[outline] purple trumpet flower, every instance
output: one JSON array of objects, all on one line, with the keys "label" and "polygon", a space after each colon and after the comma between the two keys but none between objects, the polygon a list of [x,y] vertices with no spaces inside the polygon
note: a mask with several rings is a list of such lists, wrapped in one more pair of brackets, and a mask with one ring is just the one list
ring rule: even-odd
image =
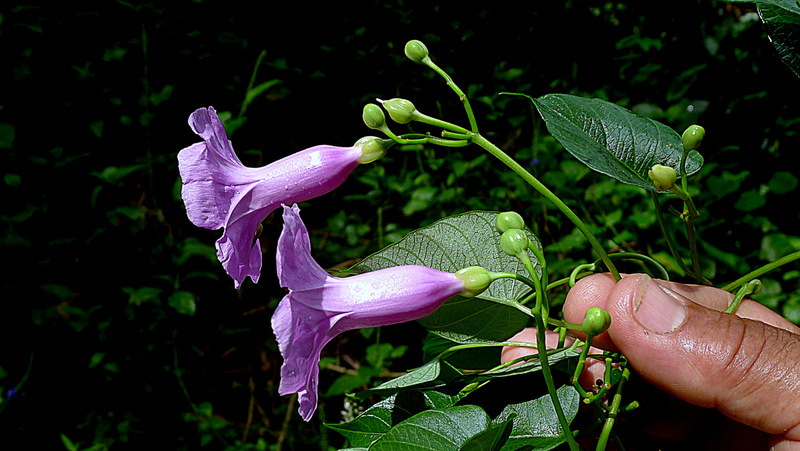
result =
[{"label": "purple trumpet flower", "polygon": [[383,150],[366,144],[352,147],[316,146],[296,153],[263,167],[253,168],[244,166],[235,154],[221,122],[214,109],[210,107],[196,110],[189,118],[189,125],[204,141],[181,150],[178,155],[179,169],[183,181],[182,194],[189,219],[197,226],[213,230],[224,226],[224,234],[216,241],[217,256],[226,271],[234,280],[237,290],[248,275],[256,283],[259,278],[262,260],[257,231],[262,221],[283,203],[301,202],[328,193],[342,184],[353,169],[360,163],[371,162],[383,155]]},{"label": "purple trumpet flower", "polygon": [[280,395],[299,393],[299,413],[307,422],[316,410],[320,355],[322,348],[333,338],[344,331],[392,324],[419,319],[433,312],[447,299],[458,294],[475,294],[465,288],[465,282],[454,274],[416,265],[398,266],[345,278],[333,277],[320,267],[311,256],[308,232],[300,217],[297,205],[290,207],[284,205],[284,228],[278,242],[277,259],[277,273],[281,285],[290,291],[280,302],[271,320],[271,324],[284,360],[281,370]]}]

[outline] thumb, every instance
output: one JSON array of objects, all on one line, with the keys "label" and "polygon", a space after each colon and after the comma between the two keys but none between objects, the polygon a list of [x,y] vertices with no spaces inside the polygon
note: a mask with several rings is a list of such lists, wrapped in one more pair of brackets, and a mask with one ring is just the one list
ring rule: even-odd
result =
[{"label": "thumb", "polygon": [[647,275],[624,277],[616,284],[606,302],[606,308],[612,316],[612,323],[608,333],[615,346],[626,356],[633,367],[642,377],[663,390],[694,405],[715,408],[730,418],[770,434],[775,434],[791,440],[800,440],[800,336],[764,323],[713,310],[699,305],[659,284]]}]

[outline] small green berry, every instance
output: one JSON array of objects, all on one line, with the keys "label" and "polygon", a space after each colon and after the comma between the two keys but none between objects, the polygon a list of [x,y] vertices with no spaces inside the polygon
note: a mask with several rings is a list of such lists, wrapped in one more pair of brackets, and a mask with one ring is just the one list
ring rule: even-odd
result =
[{"label": "small green berry", "polygon": [[598,307],[591,307],[586,311],[584,320],[582,324],[583,332],[590,336],[596,336],[606,331],[610,326],[611,322],[611,318],[609,313],[603,309]]},{"label": "small green berry", "polygon": [[521,215],[517,213],[512,211],[504,212],[498,214],[496,220],[496,228],[498,232],[503,233],[510,229],[524,229],[525,225],[524,220]]}]

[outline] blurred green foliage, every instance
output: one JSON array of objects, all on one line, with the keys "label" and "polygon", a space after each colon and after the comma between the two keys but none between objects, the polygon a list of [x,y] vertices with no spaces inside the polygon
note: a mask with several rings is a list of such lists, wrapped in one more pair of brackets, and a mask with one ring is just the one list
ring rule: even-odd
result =
[{"label": "blurred green foliage", "polygon": [[[406,60],[401,49],[408,39],[420,39],[471,97],[482,132],[535,173],[591,225],[607,247],[649,253],[679,274],[658,231],[649,198],[641,190],[621,185],[583,168],[549,136],[527,100],[497,94],[505,90],[537,96],[557,92],[603,98],[681,130],[695,122],[705,127],[705,165],[690,186],[703,215],[698,223],[705,276],[720,284],[799,248],[796,158],[800,112],[798,81],[775,55],[755,14],[743,4],[689,0],[667,10],[659,2],[515,2],[476,7],[409,1],[372,1],[346,5],[204,0],[141,3],[118,1],[80,3],[6,2],[0,9],[0,80],[5,89],[0,101],[1,251],[5,261],[0,288],[5,309],[0,352],[0,445],[25,442],[29,448],[64,449],[325,449],[341,445],[341,437],[328,437],[320,422],[351,418],[363,407],[341,394],[420,364],[423,329],[413,324],[345,334],[325,349],[319,416],[304,424],[294,412],[293,398],[277,396],[280,356],[267,322],[281,295],[272,261],[281,224],[276,214],[267,219],[262,236],[264,266],[260,283],[237,291],[216,260],[213,244],[220,233],[196,228],[185,217],[175,154],[198,140],[185,122],[195,108],[212,105],[221,111],[234,146],[244,163],[255,167],[318,143],[349,145],[370,132],[360,121],[361,106],[377,98],[406,97],[424,113],[457,123],[465,121],[459,103],[435,75]],[[326,267],[344,267],[435,219],[472,209],[519,211],[547,247],[551,272],[560,275],[591,257],[581,235],[526,185],[475,148],[449,149],[394,147],[385,159],[357,170],[340,190],[302,206],[318,260]],[[800,322],[800,266],[767,276],[759,301]],[[670,217],[680,246],[685,246],[677,213]],[[414,130],[395,125],[396,133]]]}]

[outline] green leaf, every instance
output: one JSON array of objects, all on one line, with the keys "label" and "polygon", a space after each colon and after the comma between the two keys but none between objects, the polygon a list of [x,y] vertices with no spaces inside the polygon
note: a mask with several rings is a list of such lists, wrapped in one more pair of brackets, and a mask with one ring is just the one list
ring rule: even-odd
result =
[{"label": "green leaf", "polygon": [[717,198],[721,198],[738,190],[742,181],[751,173],[745,170],[735,174],[724,170],[720,175],[710,175],[707,180],[707,185],[712,194],[714,194]]},{"label": "green leaf", "polygon": [[798,178],[791,173],[786,171],[778,171],[773,176],[768,183],[768,186],[773,193],[780,194],[785,194],[794,190],[798,184]]},{"label": "green leaf", "polygon": [[356,374],[347,374],[340,376],[333,381],[328,389],[322,396],[327,397],[339,395],[352,392],[358,388],[366,385],[373,377],[378,375],[380,371],[374,368],[366,366],[362,366],[357,370]]},{"label": "green leaf", "polygon": [[[496,424],[504,422],[513,417],[513,428],[503,450],[513,450],[524,447],[529,447],[536,450],[549,450],[566,441],[549,395],[545,395],[540,398],[517,404],[508,405],[492,422]],[[578,393],[572,386],[564,385],[557,390],[557,395],[567,420],[570,424],[577,414],[580,402]]]},{"label": "green leaf", "polygon": [[[542,365],[540,359],[533,359],[517,365],[490,370],[481,373],[471,374],[466,377],[460,379],[470,382],[477,380],[479,381],[497,377],[516,376],[540,371]],[[552,367],[557,363],[565,360],[577,358],[580,354],[578,350],[565,347],[552,352],[548,356],[548,364]]]},{"label": "green leaf", "polygon": [[[615,104],[599,99],[592,99],[563,94],[549,94],[538,98],[527,96],[534,104],[543,118],[550,133],[574,156],[592,169],[624,183],[656,191],[648,175],[649,169],[656,164],[670,166],[679,171],[683,148],[680,135],[669,127],[653,120],[636,114]],[[694,174],[701,168],[703,160],[699,153],[693,151],[687,157],[686,170],[688,175]]]},{"label": "green leaf", "polygon": [[178,313],[189,316],[193,316],[196,311],[196,306],[195,297],[193,293],[186,291],[177,291],[169,296],[168,302],[171,307],[175,309]]},{"label": "green leaf", "polygon": [[283,82],[279,79],[273,79],[259,84],[249,89],[246,94],[242,109],[245,110],[250,104],[254,100],[261,95],[274,86]]},{"label": "green leaf", "polygon": [[470,405],[453,407],[439,410],[435,409],[424,411],[396,425],[370,447],[370,451],[419,450],[442,451],[457,451],[473,437],[487,429],[490,424],[488,415],[479,407]]},{"label": "green leaf", "polygon": [[504,422],[490,425],[486,430],[473,437],[460,448],[460,451],[498,451],[502,449],[508,438],[512,430],[514,419],[510,418]]},{"label": "green leaf", "polygon": [[773,234],[765,235],[762,239],[759,257],[762,260],[772,262],[793,252],[800,250],[800,237],[786,235],[781,233],[775,233]]},{"label": "green leaf", "polygon": [[459,400],[463,398],[462,394],[452,396],[433,391],[424,392],[412,390],[398,393],[389,397],[366,410],[353,420],[347,423],[339,424],[325,423],[326,427],[336,431],[348,439],[352,447],[368,447],[391,429],[393,425],[403,421],[417,413],[427,409],[443,409],[451,407]]},{"label": "green leaf", "polygon": [[146,165],[142,164],[134,165],[121,167],[111,166],[106,167],[103,171],[92,171],[91,175],[95,176],[108,183],[116,183],[133,173],[146,168]]},{"label": "green leaf", "polygon": [[423,365],[405,374],[391,380],[385,382],[372,389],[361,391],[355,394],[360,399],[365,399],[370,396],[377,394],[388,394],[411,388],[433,388],[445,385],[463,374],[446,362],[437,358],[429,361]]},{"label": "green leaf", "polygon": [[766,201],[764,194],[757,189],[753,189],[742,192],[734,207],[739,210],[747,212],[752,211],[765,205]]},{"label": "green leaf", "polygon": [[758,11],[766,30],[767,35],[774,46],[781,60],[796,76],[800,77],[800,50],[797,45],[800,40],[800,6],[793,0],[773,0],[756,2]]},{"label": "green leaf", "polygon": [[[364,272],[402,265],[419,264],[443,271],[454,272],[469,266],[481,266],[492,272],[510,272],[527,275],[523,265],[516,259],[505,254],[499,246],[500,234],[494,227],[498,212],[474,211],[442,219],[427,227],[413,231],[398,242],[366,258],[350,269],[357,272]],[[450,340],[461,343],[475,342],[502,341],[517,333],[526,325],[528,317],[525,313],[506,304],[521,297],[530,290],[524,283],[510,279],[499,279],[480,295],[474,298],[453,297],[432,314],[419,321],[428,329]],[[536,271],[541,275],[541,267],[532,252],[528,252]],[[529,233],[530,240],[540,246],[536,237]]]}]

